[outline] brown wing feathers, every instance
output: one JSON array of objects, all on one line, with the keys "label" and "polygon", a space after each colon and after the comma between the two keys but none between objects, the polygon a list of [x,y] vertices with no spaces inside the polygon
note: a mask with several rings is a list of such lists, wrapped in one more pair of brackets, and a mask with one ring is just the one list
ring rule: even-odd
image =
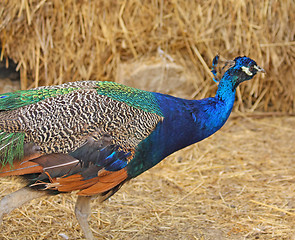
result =
[{"label": "brown wing feathers", "polygon": [[15,163],[13,167],[13,168],[9,165],[7,165],[1,169],[0,176],[1,177],[10,176],[23,175],[35,173],[40,173],[44,170],[43,169],[39,164],[29,161],[21,161],[23,162]]},{"label": "brown wing feathers", "polygon": [[[29,156],[25,157],[20,161],[14,163],[13,167],[7,164],[4,168],[2,168],[0,172],[0,176],[27,175],[25,174],[42,173],[47,172],[51,176],[56,177],[54,176],[59,176],[67,174],[70,170],[73,171],[75,166],[78,165],[79,161],[68,155],[64,154],[55,154],[43,155],[35,153]],[[38,179],[43,179],[40,175]]]},{"label": "brown wing feathers", "polygon": [[10,176],[23,175],[27,174],[38,173],[42,172],[43,167],[38,164],[31,161],[29,160],[37,158],[42,155],[39,154],[41,153],[28,153],[30,154],[26,154],[23,159],[19,161],[15,161],[13,167],[11,165],[7,164],[0,170],[0,177]]},{"label": "brown wing feathers", "polygon": [[114,172],[107,171],[103,170],[97,177],[85,180],[80,174],[76,174],[68,177],[61,178],[57,178],[53,180],[53,186],[57,186],[57,190],[61,192],[68,192],[76,190],[82,190],[77,195],[83,195],[88,196],[103,193],[113,188],[118,185],[122,182],[126,180],[128,176],[127,175],[126,169],[121,169],[121,170]]},{"label": "brown wing feathers", "polygon": [[108,191],[127,179],[127,173],[124,168],[118,171],[108,171],[96,166],[91,163],[87,163],[87,167],[83,166],[78,159],[66,154],[55,154],[41,155],[36,153],[25,157],[23,160],[16,163],[13,168],[8,165],[1,169],[0,177],[6,176],[38,174],[38,177],[35,177],[33,186],[37,185],[42,188],[47,189],[57,190],[61,192],[68,192],[80,190],[79,195],[92,195]]},{"label": "brown wing feathers", "polygon": [[121,183],[126,180],[128,176],[125,168],[115,172],[109,172],[106,174],[98,178],[99,181],[90,187],[83,190],[78,193],[78,195],[82,195],[87,196],[105,192],[113,188]]}]

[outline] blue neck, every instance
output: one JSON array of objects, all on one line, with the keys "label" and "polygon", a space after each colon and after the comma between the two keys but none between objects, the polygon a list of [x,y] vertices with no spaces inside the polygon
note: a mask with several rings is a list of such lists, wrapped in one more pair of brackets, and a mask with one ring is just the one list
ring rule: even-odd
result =
[{"label": "blue neck", "polygon": [[223,78],[220,82],[216,96],[212,98],[208,98],[200,100],[188,100],[177,98],[167,95],[156,93],[154,93],[164,116],[163,122],[159,123],[154,131],[150,135],[150,136],[139,144],[135,157],[128,165],[128,175],[133,178],[155,165],[167,156],[178,150],[204,139],[211,135],[221,128],[228,118],[232,110],[235,98],[235,88],[234,91],[231,82]]},{"label": "blue neck", "polygon": [[236,75],[232,74],[232,71],[227,71],[222,78],[219,83],[218,89],[215,97],[223,101],[227,102],[231,102],[233,98],[233,100],[234,100],[236,89],[235,82],[236,84],[237,79]]}]

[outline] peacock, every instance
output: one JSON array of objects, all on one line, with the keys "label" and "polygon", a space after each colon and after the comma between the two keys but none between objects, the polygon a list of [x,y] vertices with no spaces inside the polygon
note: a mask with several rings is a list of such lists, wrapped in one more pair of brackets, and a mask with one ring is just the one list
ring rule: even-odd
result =
[{"label": "peacock", "polygon": [[[107,81],[84,81],[70,82],[55,86],[47,86],[13,92],[0,95],[0,173],[0,177],[19,175],[25,178],[28,183],[25,187],[4,197],[0,202],[0,221],[2,222],[3,215],[31,200],[50,194],[62,193],[76,191],[78,196],[75,208],[75,215],[87,240],[94,238],[87,220],[91,212],[90,205],[92,197],[99,197],[101,201],[106,200],[120,189],[124,183],[153,167],[166,157],[174,152],[207,138],[222,127],[231,113],[235,99],[236,88],[241,82],[252,79],[259,72],[265,72],[255,61],[246,56],[223,62],[217,55],[213,60],[212,72],[219,83],[217,92],[215,96],[199,100],[188,100],[164,94],[146,91]],[[218,68],[221,64],[224,71],[221,78],[217,78]]]}]

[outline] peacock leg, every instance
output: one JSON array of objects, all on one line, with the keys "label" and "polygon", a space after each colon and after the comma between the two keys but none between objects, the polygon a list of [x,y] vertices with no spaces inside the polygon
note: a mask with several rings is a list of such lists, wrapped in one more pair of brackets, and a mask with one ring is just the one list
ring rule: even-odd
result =
[{"label": "peacock leg", "polygon": [[88,217],[90,216],[91,212],[91,207],[90,205],[91,201],[91,197],[85,196],[78,196],[76,203],[75,210],[75,214],[78,221],[87,240],[93,240],[94,238],[91,230],[88,223]]},{"label": "peacock leg", "polygon": [[24,187],[6,196],[0,200],[0,224],[2,221],[4,213],[5,214],[9,214],[10,212],[16,208],[20,207],[24,204],[34,199],[44,196],[48,194],[46,191],[38,191],[31,189],[28,187]]}]

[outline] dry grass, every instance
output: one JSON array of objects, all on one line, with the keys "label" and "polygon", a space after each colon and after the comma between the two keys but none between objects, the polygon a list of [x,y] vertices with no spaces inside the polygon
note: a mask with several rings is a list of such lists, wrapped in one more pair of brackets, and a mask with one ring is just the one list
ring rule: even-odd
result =
[{"label": "dry grass", "polygon": [[[204,240],[227,239],[295,239],[295,171],[294,167],[295,152],[294,148],[295,142],[295,117],[266,118],[254,120],[250,118],[232,117],[223,129],[208,139],[174,154],[154,168],[135,179],[125,186],[107,202],[100,206],[98,202],[94,202],[90,224],[98,239],[200,239]],[[74,203],[76,196],[72,194],[55,196],[35,201],[15,211],[4,219],[0,235],[0,239],[62,239],[59,234],[64,233],[71,239],[81,239],[80,230],[73,214]],[[20,187],[20,183],[1,178],[0,193],[4,195]]]},{"label": "dry grass", "polygon": [[85,79],[102,80],[116,80],[117,67],[122,63],[138,61],[142,58],[160,56],[158,48],[173,58],[167,58],[162,54],[162,61],[173,61],[185,67],[194,93],[192,97],[201,97],[211,95],[215,89],[209,69],[213,56],[218,52],[229,59],[243,54],[255,59],[267,72],[266,78],[258,77],[250,84],[242,86],[238,92],[239,100],[235,107],[242,111],[272,111],[295,112],[295,85],[293,80],[295,76],[294,60],[295,56],[295,4],[294,0],[278,1],[255,1],[251,0],[229,1],[213,0],[209,1],[161,0],[144,1],[132,0],[101,0],[95,1],[77,0],[1,0],[0,5],[0,39],[4,55],[13,58],[21,72],[21,81],[23,89],[41,85],[46,85]]}]

